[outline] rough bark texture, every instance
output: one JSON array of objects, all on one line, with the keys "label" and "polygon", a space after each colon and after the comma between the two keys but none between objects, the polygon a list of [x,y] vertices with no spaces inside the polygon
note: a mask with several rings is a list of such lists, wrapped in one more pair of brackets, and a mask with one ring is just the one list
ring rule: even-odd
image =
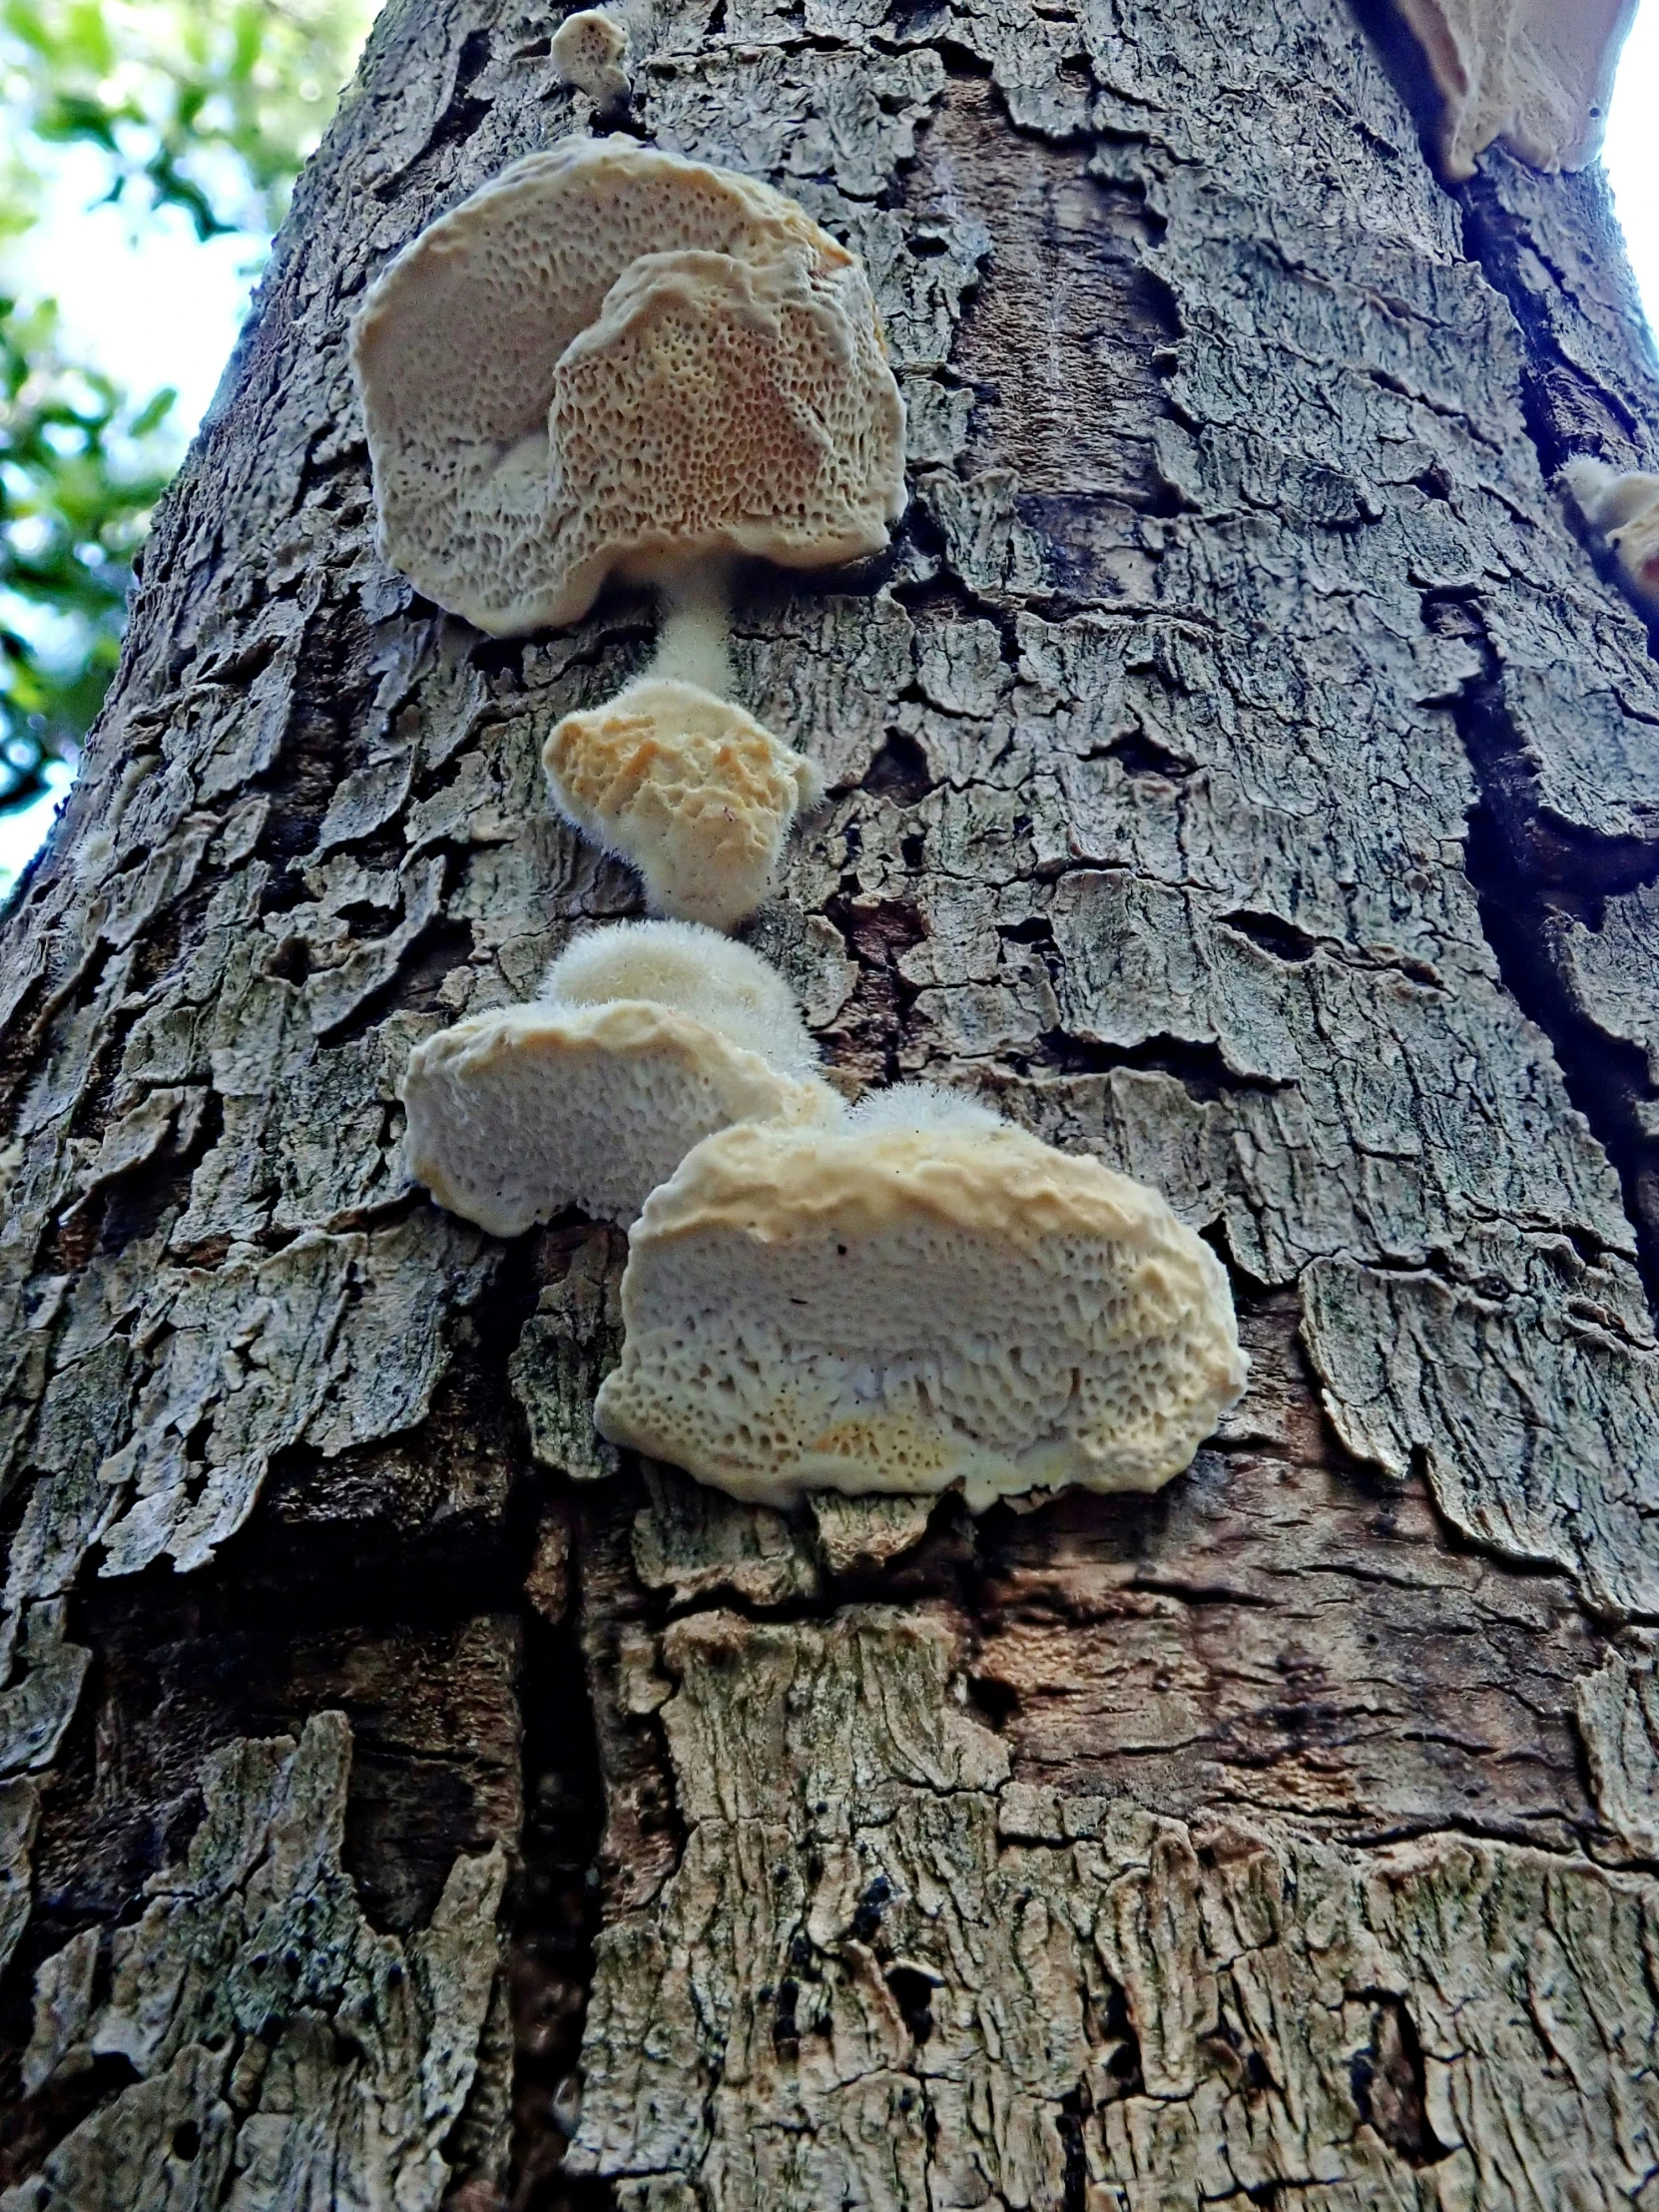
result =
[{"label": "rough bark texture", "polygon": [[1542,180],[1499,155],[1450,196],[1421,156],[1408,51],[1344,0],[725,0],[634,16],[638,126],[659,145],[771,178],[866,257],[910,407],[914,505],[890,559],[856,578],[749,580],[738,641],[745,700],[821,762],[833,791],[753,938],[787,968],[846,1083],[928,1071],[1161,1186],[1229,1261],[1255,1366],[1249,1396],[1189,1472],[1155,1500],[1062,1499],[1029,1514],[821,1499],[795,1519],[744,1508],[598,1444],[585,1410],[616,1344],[620,1239],[574,1220],[503,1247],[434,1211],[399,1178],[394,1080],[411,1041],[461,1012],[521,997],[577,921],[636,910],[632,883],[557,823],[537,788],[541,737],[644,658],[651,610],[619,593],[575,634],[491,644],[422,603],[375,559],[344,322],[386,257],[505,162],[591,120],[549,65],[550,17],[495,0],[393,0],[285,237],[222,400],[151,544],[123,676],[59,832],[5,920],[0,1509],[9,1550],[0,1716],[0,2201],[8,2210],[452,2203],[695,2212],[1194,2206],[1650,2208],[1659,2190],[1659,689],[1647,634],[1550,487],[1570,451],[1659,462],[1659,388],[1596,175]]}]

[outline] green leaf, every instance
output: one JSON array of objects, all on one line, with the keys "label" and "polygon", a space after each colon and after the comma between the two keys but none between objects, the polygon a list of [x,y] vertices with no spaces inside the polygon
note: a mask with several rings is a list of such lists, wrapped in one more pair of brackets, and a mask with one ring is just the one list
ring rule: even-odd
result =
[{"label": "green leaf", "polygon": [[[169,207],[182,211],[202,241],[231,232],[245,236],[255,261],[284,212],[293,177],[321,133],[372,13],[372,0],[0,0],[0,246],[35,220],[48,146],[93,147],[104,165],[104,198],[122,205],[139,232]],[[172,388],[137,401],[107,373],[65,355],[54,306],[0,297],[0,811],[36,797],[50,762],[74,755],[97,713],[118,660],[135,560],[180,452],[171,424]]]}]

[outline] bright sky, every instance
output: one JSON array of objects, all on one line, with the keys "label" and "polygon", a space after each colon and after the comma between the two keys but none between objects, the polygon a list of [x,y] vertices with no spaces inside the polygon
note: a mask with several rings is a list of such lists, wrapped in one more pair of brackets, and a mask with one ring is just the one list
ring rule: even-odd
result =
[{"label": "bright sky", "polygon": [[[104,186],[100,158],[93,148],[65,148],[44,220],[8,253],[8,276],[21,295],[52,294],[63,312],[67,351],[104,365],[140,399],[168,383],[180,392],[174,422],[188,438],[210,401],[246,307],[250,286],[247,240],[229,236],[201,245],[182,211],[168,208],[147,229],[142,252],[133,250],[127,217],[116,207],[94,206]],[[1622,60],[1603,154],[1633,266],[1652,319],[1659,326],[1659,135],[1652,123],[1659,89],[1659,0],[1645,0]],[[52,793],[32,807],[0,816],[0,891],[40,843],[68,780],[67,772],[54,772]]]},{"label": "bright sky", "polygon": [[[232,234],[201,244],[183,210],[169,206],[147,221],[142,250],[134,248],[129,217],[118,206],[100,205],[108,174],[96,148],[60,148],[42,222],[7,248],[7,281],[23,299],[52,295],[60,303],[65,354],[104,367],[141,401],[168,384],[180,394],[172,418],[182,452],[213,395],[246,308],[251,288],[249,239]],[[0,815],[0,895],[41,842],[70,779],[70,771],[56,765],[47,772],[48,794],[29,807]]]},{"label": "bright sky", "polygon": [[145,218],[142,248],[133,244],[131,218],[118,206],[97,204],[107,186],[106,160],[94,146],[54,148],[54,170],[42,221],[6,250],[7,276],[22,297],[55,296],[62,312],[65,353],[104,366],[141,402],[164,384],[179,390],[175,418],[185,444],[211,399],[248,302],[251,280],[243,272],[251,251],[249,239],[233,233],[201,244],[184,210],[170,205]]},{"label": "bright sky", "polygon": [[1644,0],[1621,59],[1602,157],[1611,182],[1630,259],[1644,297],[1650,322],[1659,328],[1659,137],[1652,124],[1659,89],[1659,0]]}]

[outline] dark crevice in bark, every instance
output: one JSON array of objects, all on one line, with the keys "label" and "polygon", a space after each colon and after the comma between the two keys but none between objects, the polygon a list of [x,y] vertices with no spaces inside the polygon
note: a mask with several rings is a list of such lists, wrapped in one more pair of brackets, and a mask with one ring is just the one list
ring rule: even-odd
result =
[{"label": "dark crevice in bark", "polygon": [[30,2023],[26,2000],[27,1983],[8,1975],[11,1999],[0,2011],[0,2034],[8,2048],[0,2063],[0,2189],[9,2188],[39,2170],[53,2148],[91,2113],[140,2078],[129,2059],[117,2056],[101,2056],[84,2070],[51,2082],[32,2097],[23,2096],[20,2065]]},{"label": "dark crevice in bark", "polygon": [[928,932],[921,912],[907,900],[859,901],[843,896],[831,899],[826,910],[859,967],[858,979],[823,1039],[830,1065],[866,1083],[891,1083],[902,1079],[899,1055],[918,988],[903,976],[898,963],[903,954],[923,942]]},{"label": "dark crevice in bark", "polygon": [[1431,170],[1436,167],[1434,143],[1443,105],[1425,60],[1421,44],[1402,19],[1395,0],[1349,0],[1352,11],[1380,59],[1384,72],[1415,126],[1424,159]]},{"label": "dark crevice in bark", "polygon": [[888,796],[901,806],[914,806],[934,788],[923,750],[914,739],[899,731],[890,731],[863,778],[861,789],[867,794]]},{"label": "dark crevice in bark", "polygon": [[514,2044],[512,2167],[508,2197],[512,2212],[596,2212],[615,2201],[609,2186],[564,2175],[562,2161],[579,2105],[579,2059],[601,1903],[593,1868],[604,1824],[604,1789],[579,1637],[568,1618],[550,1624],[535,1606],[526,1608],[520,1698],[524,1732],[525,1821],[522,1857],[505,1910]]},{"label": "dark crevice in bark", "polygon": [[[1520,387],[1524,419],[1546,478],[1553,475],[1567,458],[1600,442],[1609,416],[1617,433],[1635,443],[1643,440],[1644,426],[1605,381],[1593,378],[1583,362],[1569,358],[1539,325],[1533,293],[1523,275],[1523,261],[1531,256],[1542,260],[1542,242],[1523,233],[1503,204],[1492,169],[1503,157],[1487,156],[1487,168],[1459,190],[1465,248],[1516,314],[1528,350]],[[1561,271],[1549,271],[1557,289],[1568,290]]]},{"label": "dark crevice in bark", "polygon": [[1551,917],[1565,918],[1517,869],[1491,810],[1483,805],[1470,813],[1466,862],[1481,908],[1483,925],[1506,985],[1523,1010],[1548,1035],[1573,1105],[1583,1115],[1618,1173],[1627,1211],[1636,1235],[1638,1261],[1652,1311],[1659,1317],[1659,1163],[1642,1125],[1643,1109],[1654,1100],[1645,1053],[1636,1045],[1609,1035],[1583,1013],[1563,981],[1552,940]]},{"label": "dark crevice in bark", "polygon": [[1353,2057],[1350,2078],[1360,2115],[1406,2164],[1415,2169],[1441,2161],[1451,2153],[1439,2142],[1427,2114],[1425,2065],[1420,2040],[1409,2009],[1398,1995],[1387,1992],[1365,1992],[1375,2007],[1370,2047]]},{"label": "dark crevice in bark", "polygon": [[491,101],[473,96],[468,89],[488,65],[491,51],[490,32],[479,28],[465,34],[457,61],[453,92],[443,112],[432,129],[421,154],[424,163],[444,149],[462,145],[478,129],[490,112]]},{"label": "dark crevice in bark", "polygon": [[1118,1069],[1161,1072],[1173,1076],[1197,1099],[1208,1102],[1241,1091],[1278,1092],[1292,1087],[1286,1082],[1241,1074],[1229,1067],[1219,1045],[1163,1035],[1147,1038],[1133,1046],[1117,1046],[1057,1029],[1042,1032],[1036,1067],[1069,1075],[1110,1073]]},{"label": "dark crevice in bark", "polygon": [[1061,2140],[1064,2158],[1062,2212],[1088,2212],[1088,2170],[1084,2134],[1084,2122],[1089,2110],[1086,2084],[1080,2084],[1061,2098],[1056,2124]]},{"label": "dark crevice in bark", "polygon": [[1571,1101],[1601,1145],[1619,1178],[1650,1310],[1659,1316],[1659,1161],[1642,1126],[1643,1110],[1654,1097],[1642,1051],[1600,1029],[1577,1005],[1564,979],[1552,932],[1568,909],[1557,891],[1588,902],[1659,878],[1659,848],[1633,840],[1598,840],[1546,824],[1536,800],[1535,777],[1503,704],[1500,666],[1476,605],[1461,594],[1428,594],[1423,617],[1432,631],[1467,643],[1480,657],[1481,669],[1448,704],[1468,757],[1480,797],[1468,817],[1464,863],[1502,981],[1519,1008],[1547,1036]]},{"label": "dark crevice in bark", "polygon": [[[445,918],[440,911],[415,936],[384,983],[335,1022],[317,1032],[320,1043],[334,1048],[369,1036],[392,1011],[433,1011],[443,1007],[442,988],[453,972],[468,966],[476,946],[472,922]],[[374,940],[354,940],[352,950]]]},{"label": "dark crevice in bark", "polygon": [[[1465,862],[1506,988],[1549,1038],[1569,1093],[1618,1172],[1650,1308],[1659,1315],[1659,1157],[1643,1122],[1656,1097],[1642,1049],[1603,1030],[1577,1001],[1564,966],[1560,939],[1570,917],[1598,928],[1605,899],[1659,881],[1659,840],[1600,837],[1552,818],[1539,802],[1535,775],[1503,707],[1499,667],[1474,603],[1462,593],[1429,594],[1424,609],[1430,625],[1474,644],[1483,668],[1451,705],[1481,794],[1470,819]],[[1508,158],[1494,150],[1477,176],[1457,191],[1466,250],[1513,310],[1524,347],[1520,395],[1524,424],[1547,482],[1573,454],[1592,450],[1617,460],[1620,440],[1643,443],[1643,425],[1623,398],[1564,347],[1550,320],[1556,298],[1574,301],[1563,272],[1548,267],[1549,283],[1540,290],[1534,265],[1548,266],[1547,246],[1505,202],[1502,177]],[[1420,95],[1423,68],[1387,0],[1353,0],[1361,19],[1382,47],[1397,84],[1414,100]],[[1610,546],[1586,526],[1569,500],[1566,514],[1597,571],[1612,589],[1624,590]],[[1637,376],[1659,374],[1650,340],[1636,337]],[[1557,196],[1575,191],[1580,181],[1564,177],[1549,182]],[[1602,242],[1611,256],[1619,243],[1604,225]],[[1650,646],[1659,651],[1659,629],[1649,623]]]}]

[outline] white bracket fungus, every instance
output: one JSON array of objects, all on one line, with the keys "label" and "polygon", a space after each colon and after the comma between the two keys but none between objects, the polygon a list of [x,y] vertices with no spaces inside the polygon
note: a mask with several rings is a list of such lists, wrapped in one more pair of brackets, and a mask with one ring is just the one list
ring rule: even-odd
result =
[{"label": "white bracket fungus", "polygon": [[416,1045],[403,1078],[406,1166],[442,1206],[496,1235],[509,1238],[573,1205],[595,1217],[627,1223],[698,1140],[738,1119],[777,1117],[795,1124],[825,1124],[842,1115],[840,1100],[819,1075],[817,1050],[787,984],[759,955],[713,931],[682,922],[612,924],[578,939],[552,964],[533,1002],[469,1017]]},{"label": "white bracket fungus", "polygon": [[959,1480],[974,1511],[1003,1495],[1075,1484],[1100,1491],[1155,1490],[1181,1469],[1243,1389],[1246,1373],[1224,1270],[1158,1194],[1089,1159],[1066,1156],[975,1108],[912,1094],[875,1099],[836,1126],[738,1125],[702,1141],[649,1199],[632,1233],[622,1299],[627,1332],[623,1361],[599,1390],[595,1421],[606,1438],[664,1459],[741,1498],[784,1505],[808,1489],[933,1493]]},{"label": "white bracket fungus", "polygon": [[1499,137],[1518,158],[1545,172],[1582,169],[1594,158],[1601,141],[1618,55],[1635,13],[1636,0],[1399,0],[1400,12],[1422,51],[1441,101],[1437,145],[1442,173],[1451,181],[1472,177],[1477,155]]},{"label": "white bracket fungus", "polygon": [[[571,141],[520,162],[426,230],[379,277],[353,327],[353,354],[369,439],[381,549],[430,599],[497,635],[579,620],[609,574],[657,585],[666,607],[659,652],[645,677],[608,710],[565,719],[544,756],[556,805],[598,842],[636,862],[660,911],[732,924],[766,896],[795,812],[819,793],[813,770],[729,701],[729,578],[740,555],[800,568],[835,565],[879,551],[904,504],[903,410],[861,265],[789,199],[756,181],[611,138]],[[727,865],[739,870],[718,893],[708,881]]]},{"label": "white bracket fungus", "polygon": [[550,43],[554,71],[561,82],[587,96],[600,112],[627,104],[632,89],[627,64],[629,41],[626,29],[599,10],[584,9],[566,18]]},{"label": "white bracket fungus", "polygon": [[495,635],[579,621],[611,572],[642,582],[732,554],[758,555],[791,567],[822,567],[877,552],[903,505],[903,406],[885,357],[868,285],[858,261],[783,195],[758,182],[615,138],[573,139],[516,163],[422,233],[377,278],[352,328],[353,361],[364,406],[382,551],[426,596]]},{"label": "white bracket fungus", "polygon": [[1659,616],[1659,476],[1635,471],[1620,472],[1590,455],[1569,459],[1560,473],[1590,527],[1606,536],[1615,553],[1629,593],[1649,618]]}]

